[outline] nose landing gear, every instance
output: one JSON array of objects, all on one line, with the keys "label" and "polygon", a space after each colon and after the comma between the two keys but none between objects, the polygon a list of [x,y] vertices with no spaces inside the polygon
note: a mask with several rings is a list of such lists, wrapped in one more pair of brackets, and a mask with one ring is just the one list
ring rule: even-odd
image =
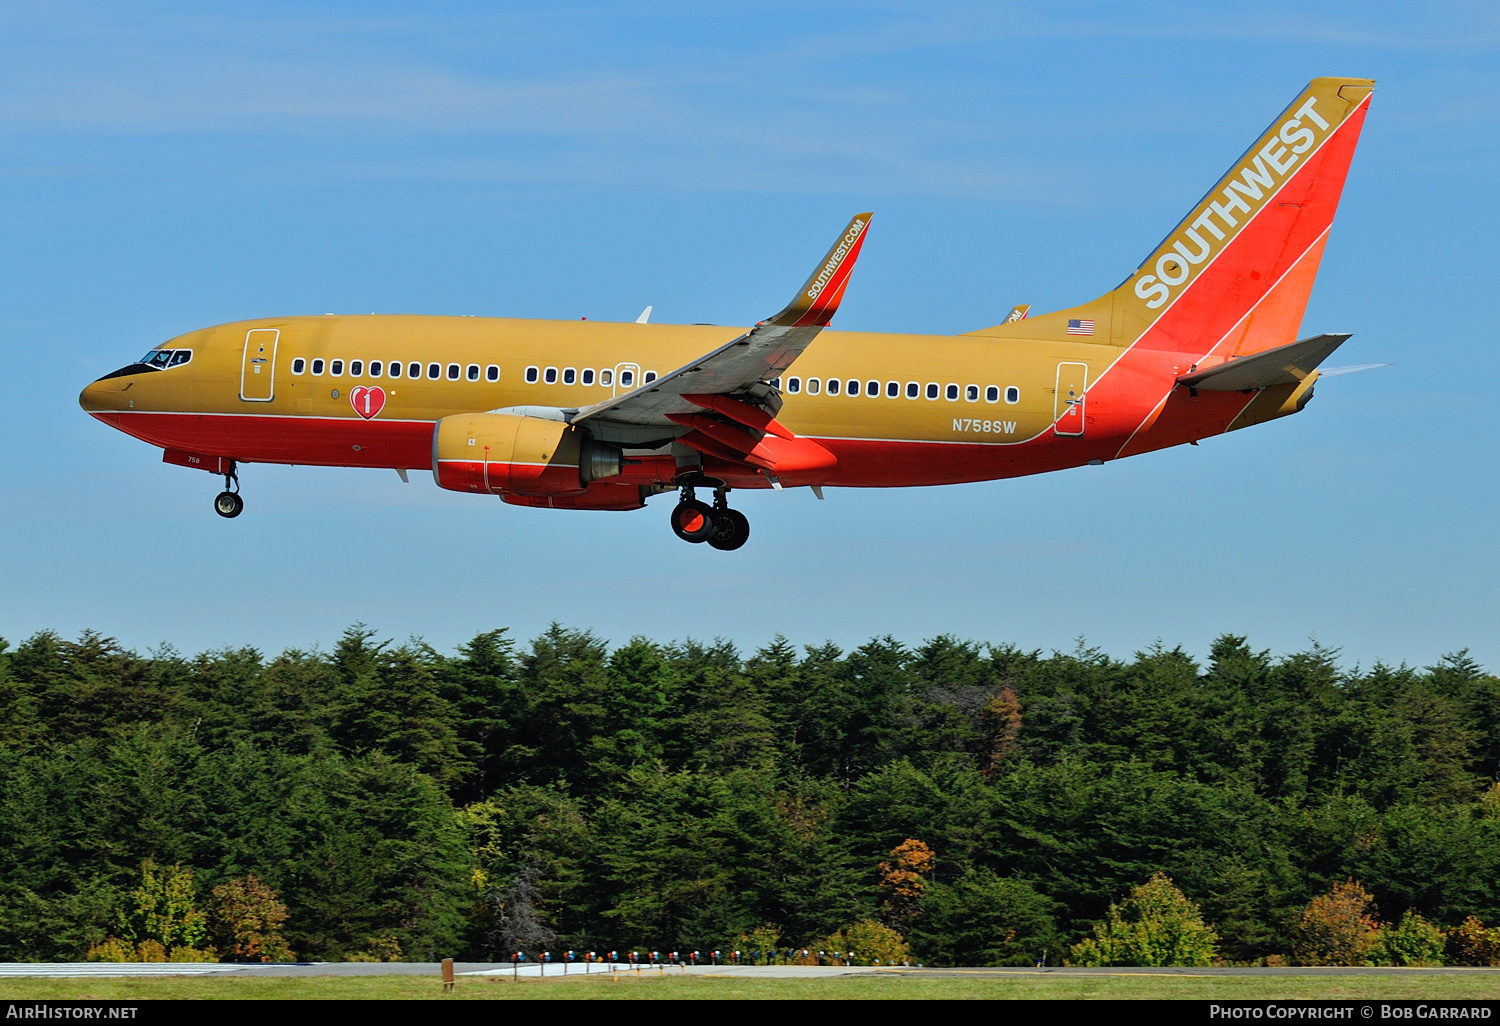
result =
[{"label": "nose landing gear", "polygon": [[715,490],[715,501],[712,507],[696,499],[692,485],[682,487],[681,499],[672,512],[670,520],[673,531],[680,538],[691,543],[707,542],[713,548],[727,551],[739,548],[748,540],[750,530],[748,520],[743,513],[727,507],[727,488],[721,486]]},{"label": "nose landing gear", "polygon": [[[234,462],[230,462],[228,471],[225,475],[225,490],[217,495],[214,501],[214,509],[221,517],[232,518],[237,517],[243,510],[243,501],[239,494],[239,484],[237,474],[237,467]],[[231,483],[234,490],[230,491]]]}]

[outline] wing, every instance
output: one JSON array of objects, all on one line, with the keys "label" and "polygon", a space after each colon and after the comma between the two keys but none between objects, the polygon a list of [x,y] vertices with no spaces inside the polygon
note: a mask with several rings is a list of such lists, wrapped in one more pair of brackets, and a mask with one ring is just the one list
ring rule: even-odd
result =
[{"label": "wing", "polygon": [[1179,377],[1178,382],[1191,388],[1209,391],[1237,391],[1258,389],[1284,384],[1297,384],[1309,375],[1351,335],[1347,334],[1322,334],[1244,357],[1232,359],[1203,370]]},{"label": "wing", "polygon": [[[872,214],[862,213],[854,217],[823,260],[787,307],[741,336],[682,367],[622,395],[579,409],[569,422],[598,428],[618,425],[630,429],[658,427],[675,434],[685,425],[677,419],[704,411],[707,397],[735,397],[733,410],[749,405],[769,422],[780,409],[780,393],[768,383],[788,368],[832,318],[840,303],[865,236]],[[765,425],[751,429],[764,435]]]}]

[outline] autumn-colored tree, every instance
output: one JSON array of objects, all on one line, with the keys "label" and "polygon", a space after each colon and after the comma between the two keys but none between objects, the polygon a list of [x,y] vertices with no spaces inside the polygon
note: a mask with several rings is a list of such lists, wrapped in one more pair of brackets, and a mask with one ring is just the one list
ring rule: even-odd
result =
[{"label": "autumn-colored tree", "polygon": [[103,943],[92,946],[85,957],[91,961],[178,962],[212,962],[218,960],[214,949],[202,946],[208,934],[207,914],[196,907],[196,892],[192,869],[178,864],[162,868],[150,859],[146,859],[140,866],[141,884],[131,892],[129,907],[120,913],[117,920],[118,936],[111,935]]},{"label": "autumn-colored tree", "polygon": [[1314,898],[1305,908],[1297,929],[1294,944],[1294,955],[1302,965],[1362,966],[1371,964],[1381,942],[1380,925],[1374,916],[1373,897],[1357,881],[1350,880],[1334,885],[1328,893]]},{"label": "autumn-colored tree", "polygon": [[1381,929],[1382,962],[1398,966],[1439,966],[1443,964],[1443,952],[1447,937],[1444,930],[1432,923],[1415,911],[1409,909],[1395,926],[1386,926]]},{"label": "autumn-colored tree", "polygon": [[741,961],[748,964],[765,965],[774,964],[775,954],[780,948],[781,936],[781,928],[775,924],[767,923],[753,929],[739,934],[734,941],[734,949],[741,952]]},{"label": "autumn-colored tree", "polygon": [[900,933],[873,920],[862,920],[827,937],[816,940],[809,945],[837,964],[864,965],[901,965],[911,962],[911,951]]},{"label": "autumn-colored tree", "polygon": [[922,841],[908,838],[891,850],[892,860],[880,862],[882,892],[885,896],[883,905],[888,923],[906,923],[920,915],[920,903],[926,882],[923,876],[932,871],[935,858],[933,850]]},{"label": "autumn-colored tree", "polygon": [[1448,945],[1451,961],[1458,965],[1473,966],[1500,966],[1500,928],[1486,928],[1476,916],[1469,915],[1461,925],[1450,933]]},{"label": "autumn-colored tree", "polygon": [[994,733],[989,763],[984,772],[987,777],[993,776],[1003,762],[1018,750],[1019,738],[1022,727],[1022,717],[1020,701],[1012,688],[1007,685],[990,700],[985,710],[986,716],[992,721]]},{"label": "autumn-colored tree", "polygon": [[221,950],[235,961],[268,962],[294,962],[294,957],[287,943],[279,932],[288,917],[286,906],[279,900],[275,892],[252,873],[244,877],[233,879],[213,889],[215,903],[212,916],[214,931]]},{"label": "autumn-colored tree", "polygon": [[1147,882],[1135,888],[1124,902],[1110,905],[1108,921],[1094,925],[1095,936],[1073,946],[1070,964],[1088,966],[1209,966],[1216,956],[1218,938],[1215,930],[1204,922],[1197,904],[1186,897],[1165,873],[1158,872]]},{"label": "autumn-colored tree", "polygon": [[349,953],[344,957],[347,962],[397,962],[403,960],[404,956],[398,937],[392,935],[367,936],[365,947],[361,950]]}]

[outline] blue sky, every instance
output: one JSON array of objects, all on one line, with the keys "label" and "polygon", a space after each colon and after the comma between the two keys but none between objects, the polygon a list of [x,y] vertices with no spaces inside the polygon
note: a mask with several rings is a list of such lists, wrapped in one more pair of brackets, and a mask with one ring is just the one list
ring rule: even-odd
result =
[{"label": "blue sky", "polygon": [[[1496,414],[1478,387],[1493,376],[1500,126],[1500,11],[1485,4],[738,4],[722,15],[697,4],[415,4],[10,4],[0,15],[0,348],[0,423],[8,439],[0,482],[0,636],[94,628],[135,647],[326,646],[352,621],[447,648],[500,625],[526,639],[555,619],[614,640],[727,637],[753,649],[779,632],[800,643],[937,635],[1068,650],[1079,636],[1121,657],[1158,640],[1200,653],[1224,630],[1281,653],[1318,641],[1352,663],[1428,663],[1462,646],[1497,669]],[[994,323],[1017,301],[1050,310],[1095,296],[1121,280],[1311,76],[1373,76],[1378,88],[1303,329],[1357,333],[1333,361],[1394,366],[1325,381],[1303,415],[1189,447],[1036,478],[935,489],[741,494],[754,536],[735,554],[682,544],[667,529],[668,496],[630,514],[530,511],[436,489],[428,474],[251,466],[242,473],[248,511],[232,523],[212,515],[213,477],[160,463],[160,452],[92,421],[75,404],[81,386],[173,334],[242,317],[339,311],[630,319],[650,303],[658,321],[749,323],[779,308],[853,211],[877,216],[835,327],[954,333]]]}]

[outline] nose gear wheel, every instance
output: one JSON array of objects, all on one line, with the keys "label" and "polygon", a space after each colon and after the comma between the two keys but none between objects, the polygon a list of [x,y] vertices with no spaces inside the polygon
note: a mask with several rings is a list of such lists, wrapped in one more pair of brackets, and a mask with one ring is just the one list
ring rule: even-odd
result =
[{"label": "nose gear wheel", "polygon": [[[236,463],[230,461],[229,470],[224,476],[225,480],[225,490],[215,497],[214,504],[215,512],[226,518],[233,518],[238,516],[243,510],[244,503],[239,494],[239,486]],[[230,490],[232,484],[234,490]]]}]

